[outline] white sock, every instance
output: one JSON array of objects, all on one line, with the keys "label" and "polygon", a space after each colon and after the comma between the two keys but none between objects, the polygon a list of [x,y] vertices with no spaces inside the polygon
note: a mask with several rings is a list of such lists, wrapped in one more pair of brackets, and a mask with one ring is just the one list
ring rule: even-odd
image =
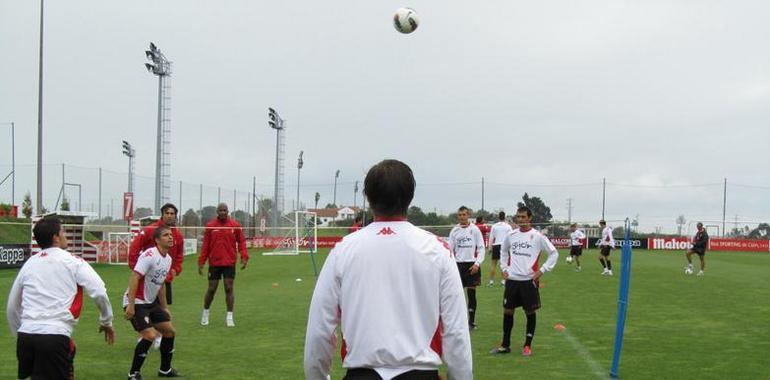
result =
[{"label": "white sock", "polygon": [[203,316],[204,316],[208,317],[209,315],[209,309],[203,309],[203,314],[202,312]]},{"label": "white sock", "polygon": [[228,319],[233,319],[233,312],[227,312],[226,317]]}]

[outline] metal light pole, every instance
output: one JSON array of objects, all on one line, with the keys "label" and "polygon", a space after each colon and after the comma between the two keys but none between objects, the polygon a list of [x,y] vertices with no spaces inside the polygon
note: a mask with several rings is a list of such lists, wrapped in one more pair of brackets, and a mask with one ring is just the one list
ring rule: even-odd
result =
[{"label": "metal light pole", "polygon": [[170,154],[169,150],[170,146],[170,121],[167,114],[168,108],[166,105],[166,77],[171,74],[171,63],[156,46],[154,43],[150,43],[150,50],[145,51],[146,56],[151,63],[144,63],[147,70],[158,77],[158,120],[157,125],[156,160],[155,197],[155,211],[159,216],[161,204],[168,199],[168,192],[165,188],[170,187],[169,179],[170,175]]},{"label": "metal light pole", "polygon": [[304,163],[303,160],[303,151],[300,151],[298,159],[297,167],[298,171],[297,184],[297,194],[295,207],[295,211],[300,209],[299,203],[300,187],[300,172],[302,168]]},{"label": "metal light pole", "polygon": [[[0,124],[11,125],[11,173],[8,174],[11,176],[12,183],[11,186],[12,187],[11,194],[11,206],[15,205],[15,126],[14,122],[10,122],[6,123],[0,123]],[[7,176],[0,182],[0,184],[6,180]]]},{"label": "metal light pole", "polygon": [[340,170],[336,170],[334,180],[333,200],[333,203],[336,208],[337,206],[336,201],[337,183],[338,178],[340,174]]},{"label": "metal light pole", "polygon": [[128,192],[133,194],[134,188],[134,163],[135,151],[130,143],[124,140],[123,139],[122,144],[123,149],[122,153],[129,158],[128,179]]},{"label": "metal light pole", "polygon": [[278,227],[281,214],[283,210],[283,206],[284,178],[283,174],[284,164],[284,145],[283,145],[285,129],[285,120],[280,117],[276,110],[272,108],[268,108],[269,111],[268,116],[269,118],[268,123],[271,128],[276,130],[276,150],[275,173],[275,182],[273,202],[272,225]]},{"label": "metal light pole", "polygon": [[359,191],[358,185],[358,181],[355,181],[354,190],[354,200],[353,204],[354,208],[356,207],[357,195],[358,189]]},{"label": "metal light pole", "polygon": [[38,92],[38,128],[37,151],[37,176],[36,199],[36,210],[37,214],[42,215],[43,203],[42,199],[43,195],[42,170],[42,141],[43,135],[42,131],[43,121],[43,51],[44,13],[44,0],[40,0],[40,16],[39,51],[39,83]]}]

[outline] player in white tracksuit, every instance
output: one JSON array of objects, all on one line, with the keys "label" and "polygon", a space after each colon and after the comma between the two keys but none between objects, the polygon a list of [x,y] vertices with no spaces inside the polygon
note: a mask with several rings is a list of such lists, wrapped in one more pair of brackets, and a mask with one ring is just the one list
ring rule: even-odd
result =
[{"label": "player in white tracksuit", "polygon": [[329,254],[318,278],[310,306],[304,353],[304,368],[306,380],[320,380],[329,379],[337,338],[334,330],[341,326],[342,366],[347,371],[345,379],[418,379],[439,379],[438,368],[444,360],[450,379],[473,379],[469,332],[461,281],[447,244],[435,235],[414,226],[406,220],[406,213],[414,193],[415,184],[411,169],[400,161],[384,160],[370,169],[365,179],[364,190],[375,216],[374,222],[359,230],[344,237]]}]

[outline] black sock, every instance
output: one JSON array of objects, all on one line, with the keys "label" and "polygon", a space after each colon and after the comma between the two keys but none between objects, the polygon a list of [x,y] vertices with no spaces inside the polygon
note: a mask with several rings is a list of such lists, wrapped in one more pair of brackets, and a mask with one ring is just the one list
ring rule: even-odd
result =
[{"label": "black sock", "polygon": [[476,289],[472,288],[467,288],[468,302],[468,319],[470,324],[474,324],[475,320],[475,315],[477,303],[476,296]]},{"label": "black sock", "polygon": [[161,362],[160,369],[165,372],[171,369],[171,362],[173,354],[174,348],[174,337],[166,338],[168,337],[163,337],[161,341],[160,350],[161,358]]},{"label": "black sock", "polygon": [[608,258],[606,261],[608,270],[612,270],[612,267],[611,262]]},{"label": "black sock", "polygon": [[141,339],[136,345],[134,354],[131,368],[130,373],[140,372],[141,368],[146,357],[149,349],[154,341],[147,341],[149,340]]},{"label": "black sock", "polygon": [[531,343],[534,336],[536,325],[536,315],[537,314],[533,313],[531,314],[527,314],[526,317],[527,317],[526,334],[525,346],[531,346]]},{"label": "black sock", "polygon": [[503,339],[501,345],[503,347],[510,348],[510,341],[511,331],[513,327],[514,323],[514,319],[512,313],[511,315],[503,314]]},{"label": "black sock", "polygon": [[606,263],[604,258],[600,258],[599,260],[603,267],[604,268],[606,269],[607,267]]}]

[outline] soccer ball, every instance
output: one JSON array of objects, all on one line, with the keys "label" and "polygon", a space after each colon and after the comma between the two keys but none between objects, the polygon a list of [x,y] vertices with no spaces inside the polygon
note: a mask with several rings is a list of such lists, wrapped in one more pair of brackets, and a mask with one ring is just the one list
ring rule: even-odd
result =
[{"label": "soccer ball", "polygon": [[566,259],[565,259],[567,263],[572,263],[573,261],[573,260],[572,256],[567,256]]},{"label": "soccer ball", "polygon": [[416,13],[413,9],[409,8],[399,8],[396,12],[394,16],[394,26],[396,30],[402,33],[407,34],[412,32],[417,29],[419,23],[419,19]]},{"label": "soccer ball", "polygon": [[691,275],[693,274],[693,270],[689,268],[686,268],[685,270],[685,274],[687,275]]}]

